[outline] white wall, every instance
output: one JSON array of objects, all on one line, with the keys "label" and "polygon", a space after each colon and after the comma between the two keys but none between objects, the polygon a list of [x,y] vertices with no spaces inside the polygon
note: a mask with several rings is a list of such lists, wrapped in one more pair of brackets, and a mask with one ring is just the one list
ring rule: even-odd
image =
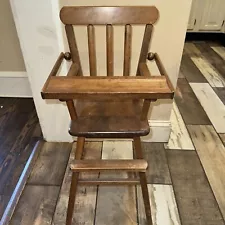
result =
[{"label": "white wall", "polygon": [[5,96],[10,97],[14,96],[19,97],[28,97],[32,96],[30,86],[28,80],[23,58],[15,25],[9,1],[7,0],[1,0],[0,3],[0,95],[1,97]]},{"label": "white wall", "polygon": [[[65,105],[56,101],[45,101],[41,99],[40,92],[43,85],[54,62],[62,48],[67,47],[63,45],[62,28],[57,15],[60,7],[64,5],[136,5],[154,5],[160,10],[160,19],[156,25],[151,50],[159,53],[170,77],[175,86],[177,80],[184,40],[191,3],[191,0],[173,0],[169,1],[163,0],[154,0],[150,1],[144,0],[139,1],[129,0],[120,1],[118,0],[111,1],[95,0],[97,1],[85,0],[70,1],[60,0],[59,6],[55,0],[50,1],[40,0],[37,2],[33,0],[11,0],[14,15],[21,45],[34,98],[42,128],[45,138],[49,141],[68,141],[72,139],[67,133],[69,121],[69,116],[67,111]],[[170,101],[164,101],[160,104],[156,102],[151,114],[150,120],[165,123],[169,121],[171,109],[172,106]],[[98,68],[101,74],[105,74],[105,50],[104,37],[105,31],[98,28],[97,30]],[[116,54],[115,61],[117,65],[115,72],[120,73],[122,66],[122,49],[123,43],[122,28],[118,28],[114,31],[117,32],[115,43]],[[84,71],[88,72],[87,51],[87,45],[84,41],[84,30],[78,27],[79,31],[77,35],[78,42],[81,43],[78,47],[81,51],[81,57],[84,68]],[[135,34],[133,40],[133,55],[132,62],[136,62],[139,55],[139,46],[142,38],[143,28],[137,26],[133,31]],[[133,64],[132,71],[135,71],[135,64]]]},{"label": "white wall", "polygon": [[0,41],[0,71],[25,71],[25,67],[21,51],[17,34],[9,1],[7,0],[1,0],[0,3],[0,34],[1,32]]}]

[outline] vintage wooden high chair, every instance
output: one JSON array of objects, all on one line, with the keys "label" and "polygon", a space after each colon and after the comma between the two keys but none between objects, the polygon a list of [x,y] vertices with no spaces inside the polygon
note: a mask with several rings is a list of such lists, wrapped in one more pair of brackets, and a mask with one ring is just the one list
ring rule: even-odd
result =
[{"label": "vintage wooden high chair", "polygon": [[[139,184],[141,185],[145,208],[146,216],[149,225],[152,224],[150,205],[146,177],[147,161],[143,159],[140,137],[148,134],[150,130],[147,119],[148,112],[151,102],[160,99],[172,99],[174,94],[174,89],[164,68],[157,53],[148,53],[150,41],[154,24],[158,18],[158,11],[156,7],[152,6],[130,6],[128,7],[62,7],[60,14],[61,21],[64,23],[70,49],[70,53],[61,53],[56,62],[43,88],[42,93],[43,99],[58,99],[66,102],[71,119],[69,133],[73,136],[77,136],[77,148],[75,154],[75,159],[71,166],[72,173],[73,171],[68,207],[66,224],[70,225],[72,221],[77,185],[134,185]],[[82,157],[85,138],[132,138],[134,142],[135,156],[135,160],[83,160]],[[113,49],[113,25],[125,25],[124,49],[123,76],[114,76]],[[73,25],[82,25],[87,26],[89,56],[90,76],[83,76],[79,55],[73,28]],[[97,76],[95,40],[95,25],[106,25],[106,46],[107,76]],[[130,69],[132,30],[132,24],[145,24],[145,30],[138,65],[136,76],[130,76]],[[79,178],[79,172],[96,171],[113,171],[139,172],[139,179],[135,178],[120,179],[116,180],[110,179],[84,180]],[[63,59],[69,60],[72,59],[72,63],[67,76],[56,76]],[[146,64],[146,59],[155,60],[161,75],[156,76],[152,76]]]}]

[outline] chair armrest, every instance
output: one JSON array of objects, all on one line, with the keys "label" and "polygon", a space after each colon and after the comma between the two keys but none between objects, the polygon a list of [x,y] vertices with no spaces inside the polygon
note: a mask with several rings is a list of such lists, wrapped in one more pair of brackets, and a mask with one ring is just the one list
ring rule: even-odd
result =
[{"label": "chair armrest", "polygon": [[154,55],[154,58],[158,68],[161,75],[166,77],[167,82],[169,87],[171,91],[175,92],[175,90],[166,71],[164,66],[163,65],[161,60],[158,54],[156,52]]},{"label": "chair armrest", "polygon": [[[46,81],[43,88],[44,91],[47,87],[51,78],[57,75],[59,69],[64,59],[66,60],[70,60],[70,55],[67,54],[69,53],[65,53],[61,52],[56,61]],[[72,63],[69,70],[67,74],[67,76],[76,76],[78,72],[79,68],[78,64],[76,63]]]},{"label": "chair armrest", "polygon": [[[156,53],[149,53],[148,60],[152,60],[154,59],[159,71],[161,75],[161,76],[165,76],[169,87],[172,92],[176,91],[175,90],[166,71],[164,66],[163,65],[163,64],[158,54]],[[151,74],[146,63],[144,62],[143,62],[139,64],[140,75],[142,76],[149,77],[151,76]]]},{"label": "chair armrest", "polygon": [[56,62],[42,90],[41,94],[43,99],[59,99],[63,101],[73,99],[92,99],[97,100],[101,99],[105,100],[110,99],[147,99],[151,100],[162,99],[172,99],[174,95],[174,89],[166,72],[156,52],[155,57],[154,57],[157,65],[162,76],[152,76],[146,64],[147,63],[140,63],[140,72],[142,76],[121,76],[106,77],[104,76],[92,77],[86,76],[76,76],[79,69],[79,67],[76,63],[72,63],[67,76],[56,76],[57,73],[62,62],[65,57],[65,53],[61,53]]},{"label": "chair armrest", "polygon": [[49,82],[51,77],[56,76],[59,69],[65,56],[63,52],[61,52],[56,61],[46,81],[44,85],[43,89],[47,88],[47,86]]},{"label": "chair armrest", "polygon": [[49,77],[53,76],[57,76],[56,75],[60,67],[65,56],[63,52],[61,52],[54,65],[49,75]]}]

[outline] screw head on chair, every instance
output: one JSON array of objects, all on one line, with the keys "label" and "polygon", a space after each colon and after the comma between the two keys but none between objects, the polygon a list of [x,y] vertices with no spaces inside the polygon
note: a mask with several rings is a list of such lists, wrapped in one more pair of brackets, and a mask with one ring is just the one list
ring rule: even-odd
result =
[{"label": "screw head on chair", "polygon": [[64,58],[68,61],[72,60],[71,59],[71,53],[69,52],[65,52],[64,54]]},{"label": "screw head on chair", "polygon": [[147,56],[147,59],[151,61],[152,60],[155,58],[155,53],[151,52],[149,52]]}]

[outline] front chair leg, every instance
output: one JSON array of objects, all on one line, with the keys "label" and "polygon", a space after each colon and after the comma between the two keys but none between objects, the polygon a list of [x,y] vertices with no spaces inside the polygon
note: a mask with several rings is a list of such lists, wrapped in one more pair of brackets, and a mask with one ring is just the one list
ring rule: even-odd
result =
[{"label": "front chair leg", "polygon": [[[142,189],[142,193],[145,209],[146,216],[147,222],[148,225],[152,225],[153,224],[152,221],[151,212],[149,196],[147,184],[146,173],[144,172],[139,172],[140,181],[141,189]],[[142,153],[140,137],[136,137],[135,136],[134,141],[135,157],[138,159],[143,159],[143,155]]]},{"label": "front chair leg", "polygon": [[[72,177],[70,189],[69,199],[67,213],[66,221],[66,225],[71,225],[72,223],[73,214],[75,202],[77,188],[79,176],[79,172],[73,172],[72,175]],[[82,157],[84,147],[85,139],[84,137],[78,137],[77,142],[76,150],[75,154],[75,158],[76,160],[80,160]]]}]

